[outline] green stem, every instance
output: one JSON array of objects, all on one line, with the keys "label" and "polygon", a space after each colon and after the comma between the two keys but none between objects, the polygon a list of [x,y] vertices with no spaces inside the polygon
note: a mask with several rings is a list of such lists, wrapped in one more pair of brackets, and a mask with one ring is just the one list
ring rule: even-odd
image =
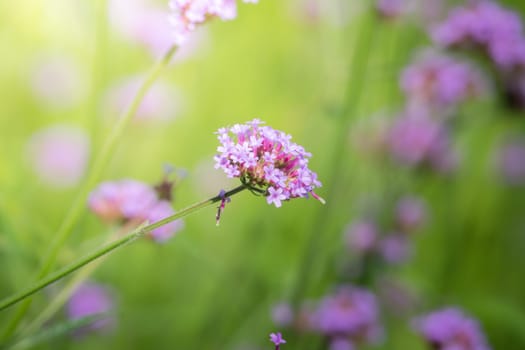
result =
[{"label": "green stem", "polygon": [[[177,46],[173,46],[150,72],[140,87],[134,99],[117,123],[106,140],[99,155],[94,161],[90,171],[80,191],[65,217],[57,232],[40,270],[37,276],[37,280],[43,278],[48,275],[56,260],[57,255],[73,231],[73,229],[80,217],[85,205],[85,200],[89,192],[92,188],[99,180],[103,170],[108,163],[126,127],[134,116],[144,97],[162,71],[169,63],[171,59],[177,50]],[[5,330],[3,335],[3,339],[10,337],[16,330],[20,322],[28,310],[31,304],[31,298],[28,298],[15,314]]]},{"label": "green stem", "polygon": [[334,144],[331,162],[331,173],[327,182],[330,186],[326,198],[327,204],[317,215],[312,225],[309,239],[298,271],[297,278],[291,297],[292,306],[296,308],[307,286],[316,262],[316,253],[322,244],[323,235],[318,234],[326,228],[331,218],[330,214],[336,204],[335,197],[341,191],[340,180],[342,169],[345,164],[344,157],[346,149],[346,143],[353,118],[358,110],[359,105],[364,89],[368,70],[367,66],[375,35],[376,25],[373,12],[368,9],[368,13],[356,39],[347,79],[347,84],[343,102],[343,107],[339,116],[337,132],[334,138]]},{"label": "green stem", "polygon": [[166,218],[152,224],[145,226],[139,227],[122,237],[106,245],[52,274],[48,277],[41,280],[25,290],[1,301],[0,304],[0,311],[5,309],[23,300],[49,285],[63,278],[84,266],[114,251],[119,248],[127,245],[144,236],[151,231],[168,223],[186,216],[198,210],[209,206],[220,201],[225,197],[230,197],[248,188],[246,185],[241,185],[223,194],[224,197],[219,195],[197,203],[186,208]]}]

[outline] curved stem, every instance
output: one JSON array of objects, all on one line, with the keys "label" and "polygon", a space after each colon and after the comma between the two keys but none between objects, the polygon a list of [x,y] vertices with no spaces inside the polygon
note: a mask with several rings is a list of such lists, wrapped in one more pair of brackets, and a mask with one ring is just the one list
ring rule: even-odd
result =
[{"label": "curved stem", "polygon": [[[57,255],[73,231],[74,227],[78,221],[84,208],[87,195],[93,186],[99,181],[102,171],[108,163],[126,127],[134,116],[144,97],[164,68],[166,67],[177,50],[177,46],[173,46],[169,50],[150,72],[140,87],[133,101],[116,124],[107,138],[98,157],[94,161],[90,171],[78,194],[69,210],[63,220],[52,242],[49,250],[37,275],[37,279],[41,279],[48,275],[56,260]],[[18,325],[28,310],[31,304],[31,300],[29,297],[15,314],[6,328],[3,335],[3,339],[10,337],[15,331]]]},{"label": "curved stem", "polygon": [[[196,203],[166,218],[152,224],[139,227],[122,237],[110,243],[103,246],[97,250],[87,255],[75,262],[63,268],[46,278],[41,280],[25,290],[1,301],[0,304],[0,311],[5,309],[25,299],[49,285],[63,278],[84,266],[114,251],[119,248],[127,245],[146,235],[153,230],[166,224],[186,216],[198,210],[209,206],[222,200],[223,196],[216,196],[209,199]],[[248,188],[247,186],[241,185],[225,193],[225,197],[230,197]]]}]

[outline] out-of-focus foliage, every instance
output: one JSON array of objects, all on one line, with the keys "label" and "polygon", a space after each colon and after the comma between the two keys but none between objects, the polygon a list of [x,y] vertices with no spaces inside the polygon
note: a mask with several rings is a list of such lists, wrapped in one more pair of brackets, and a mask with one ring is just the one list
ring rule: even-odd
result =
[{"label": "out-of-focus foliage", "polygon": [[[485,78],[482,90],[446,112],[447,146],[455,152],[452,170],[424,157],[408,164],[388,153],[388,129],[408,108],[409,102],[400,85],[401,74],[433,45],[426,28],[434,21],[442,20],[453,4],[443,4],[443,10],[412,11],[395,18],[378,17],[371,2],[344,0],[261,0],[258,5],[240,4],[237,20],[226,22],[214,20],[200,28],[164,71],[137,117],[127,128],[101,180],[135,179],[154,185],[163,179],[165,163],[175,166],[174,209],[179,209],[238,184],[213,167],[217,128],[260,118],[270,126],[288,133],[313,156],[309,165],[324,183],[317,193],[328,201],[325,206],[314,200],[294,199],[278,209],[246,191],[232,198],[223,212],[220,225],[215,227],[215,209],[209,208],[185,218],[185,228],[163,244],[142,240],[111,255],[98,267],[89,280],[105,285],[114,303],[111,328],[104,333],[60,334],[36,345],[42,349],[148,349],[271,349],[267,334],[279,330],[287,341],[281,349],[321,349],[325,340],[314,332],[275,325],[270,310],[282,300],[297,308],[331,294],[339,284],[351,283],[372,290],[378,298],[383,335],[370,349],[425,349],[425,344],[412,325],[412,318],[446,306],[460,307],[479,322],[493,349],[525,349],[525,266],[523,262],[525,243],[525,156],[519,149],[504,157],[506,144],[520,144],[525,137],[525,112],[507,106],[502,85],[487,58],[470,51],[439,51],[475,66]],[[137,88],[133,86],[162,55],[157,46],[149,46],[123,30],[126,6],[108,6],[117,1],[21,0],[0,2],[0,214],[0,298],[7,297],[33,282],[51,241],[78,192],[80,179],[97,155],[116,120]],[[58,258],[56,269],[101,245],[114,230],[90,212],[87,206]],[[354,241],[348,238],[348,226],[364,220],[375,221],[378,233],[409,240],[409,252],[399,260],[399,242],[382,242],[374,252],[365,273]],[[394,217],[399,199],[408,197],[423,201],[425,222],[412,230],[410,217],[400,224]],[[66,284],[67,278],[38,293],[19,329],[20,335]],[[521,0],[501,1],[524,19],[525,5]],[[44,327],[64,323],[70,315],[63,307]],[[422,130],[411,134],[422,144],[409,142],[410,151],[423,149]],[[7,325],[16,307],[0,312],[0,325]],[[166,14],[157,20],[167,22],[167,1],[149,1]]]}]

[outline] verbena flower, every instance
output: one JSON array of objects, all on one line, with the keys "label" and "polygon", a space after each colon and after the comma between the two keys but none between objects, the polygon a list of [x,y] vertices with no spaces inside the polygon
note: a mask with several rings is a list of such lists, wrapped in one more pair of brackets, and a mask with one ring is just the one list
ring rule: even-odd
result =
[{"label": "verbena flower", "polygon": [[31,72],[29,84],[32,92],[37,99],[48,107],[59,109],[65,109],[70,108],[80,103],[86,94],[87,88],[87,79],[86,74],[78,63],[65,55],[53,54],[39,54],[35,59],[34,65],[31,69]]},{"label": "verbena flower", "polygon": [[281,344],[285,344],[286,342],[287,341],[283,338],[281,333],[279,332],[275,333],[271,333],[270,336],[270,341],[275,344],[276,348],[276,350],[278,350]]},{"label": "verbena flower", "polygon": [[[175,213],[169,201],[163,199],[155,188],[139,181],[131,180],[122,180],[120,181],[104,182],[91,192],[88,201],[89,208],[98,216],[105,221],[110,222],[130,223],[137,224],[147,221],[153,223],[172,215]],[[153,240],[159,243],[165,242],[184,227],[183,221],[179,219],[171,222],[153,230],[148,234]]]},{"label": "verbena flower", "polygon": [[93,283],[83,283],[75,292],[68,301],[66,309],[68,317],[73,320],[79,319],[90,316],[94,316],[100,314],[105,314],[104,318],[95,321],[87,327],[80,329],[81,333],[84,333],[88,331],[95,331],[106,330],[111,327],[114,320],[107,314],[112,311],[114,305],[112,296],[106,288],[101,285]]},{"label": "verbena flower", "polygon": [[348,247],[350,249],[353,251],[364,254],[371,252],[375,247],[378,237],[378,231],[377,227],[374,222],[367,220],[364,220],[353,223],[346,229],[345,236],[345,240]]},{"label": "verbena flower", "polygon": [[321,186],[316,174],[308,168],[308,163],[311,156],[304,148],[291,141],[291,136],[267,126],[263,126],[261,121],[255,119],[247,124],[236,124],[231,127],[219,129],[217,133],[221,145],[217,149],[218,153],[214,158],[216,163],[215,168],[222,168],[229,178],[239,178],[243,184],[265,195],[268,203],[280,208],[281,202],[294,198],[312,196],[324,203],[324,200],[314,193],[314,189]]},{"label": "verbena flower", "polygon": [[389,131],[388,140],[389,151],[395,161],[409,166],[426,165],[438,172],[447,174],[453,171],[457,165],[457,155],[451,146],[448,131],[443,124],[425,115],[411,114],[406,114],[395,120]]},{"label": "verbena flower", "polygon": [[406,10],[407,5],[406,0],[377,0],[375,4],[376,11],[378,12],[380,16],[387,18],[394,18],[398,17],[403,14]]},{"label": "verbena flower", "polygon": [[447,308],[434,312],[415,320],[415,328],[435,350],[446,350],[450,349],[459,350],[489,350],[490,348],[486,341],[477,321],[465,315],[460,309],[454,308]]},{"label": "verbena flower", "polygon": [[382,239],[378,243],[378,250],[384,261],[390,264],[398,264],[403,262],[407,260],[410,255],[411,251],[411,246],[410,242],[407,237],[402,234],[398,233],[391,233]]},{"label": "verbena flower", "polygon": [[[183,229],[185,223],[181,220],[175,220],[153,230],[149,234],[153,240],[159,243],[166,242],[170,238],[177,232]],[[176,213],[168,201],[163,200],[158,202],[152,207],[148,210],[147,220],[151,223],[153,223],[172,215]]]},{"label": "verbena flower", "polygon": [[410,232],[418,228],[425,222],[427,215],[427,210],[424,201],[420,198],[413,196],[405,196],[400,199],[397,203],[396,210],[396,220],[399,227],[404,232]]},{"label": "verbena flower", "polygon": [[55,125],[38,131],[29,138],[27,147],[29,162],[36,175],[47,185],[57,188],[71,187],[77,184],[85,173],[90,151],[90,142],[88,137],[83,129],[66,125]]},{"label": "verbena flower", "polygon": [[355,350],[354,344],[349,340],[345,338],[334,338],[330,343],[330,345],[329,350]]},{"label": "verbena flower", "polygon": [[453,107],[460,103],[464,102],[468,99],[482,95],[486,88],[485,80],[479,71],[469,64],[447,56],[430,51],[424,51],[416,60],[403,71],[401,78],[401,86],[411,104],[417,104],[425,106],[431,109]]},{"label": "verbena flower", "polygon": [[382,331],[379,322],[379,314],[377,302],[375,296],[370,292],[364,289],[356,288],[349,285],[345,285],[340,287],[333,295],[329,295],[323,298],[317,308],[312,315],[312,323],[313,329],[327,336],[339,338],[344,337],[357,341],[374,342],[378,341],[381,336]]},{"label": "verbena flower", "polygon": [[[226,21],[235,19],[237,15],[237,4],[236,0],[170,0],[169,5],[171,9],[170,21],[174,31],[174,40],[175,44],[180,45],[184,43],[187,39],[189,34],[195,30],[199,25],[213,18],[219,18]],[[259,0],[242,0],[246,3],[257,3]]]},{"label": "verbena flower", "polygon": [[157,203],[157,196],[153,188],[146,184],[139,181],[125,179],[120,181],[106,182],[99,185],[89,196],[88,203],[91,210],[105,221],[142,221],[146,219],[148,215],[148,211]]},{"label": "verbena flower", "polygon": [[290,304],[285,302],[281,302],[273,306],[271,310],[271,318],[274,323],[279,326],[284,327],[290,326],[294,320],[294,313],[292,308]]},{"label": "verbena flower", "polygon": [[432,36],[435,42],[447,47],[480,47],[491,58],[498,67],[505,69],[512,69],[525,66],[525,38],[522,23],[518,14],[501,6],[493,1],[475,1],[465,6],[456,8],[450,12],[449,16],[432,30]]}]

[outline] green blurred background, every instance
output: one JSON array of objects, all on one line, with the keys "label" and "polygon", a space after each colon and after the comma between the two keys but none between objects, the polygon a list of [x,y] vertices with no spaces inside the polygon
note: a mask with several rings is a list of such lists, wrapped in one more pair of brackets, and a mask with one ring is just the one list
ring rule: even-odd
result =
[{"label": "green blurred background", "polygon": [[[428,202],[429,221],[414,239],[414,255],[404,265],[385,268],[382,274],[407,286],[420,300],[413,315],[446,305],[459,305],[480,320],[493,349],[525,349],[525,187],[507,186],[494,174],[494,147],[504,134],[525,132],[523,113],[505,110],[495,96],[461,106],[453,140],[462,155],[460,168],[451,178],[397,166],[362,152],[358,144],[366,135],[359,134],[382,116],[393,116],[405,103],[398,84],[399,73],[418,49],[431,43],[420,23],[412,18],[386,22],[377,17],[364,1],[319,0],[312,2],[320,12],[310,12],[302,0],[262,0],[258,5],[241,4],[237,20],[229,22],[214,21],[204,26],[195,49],[184,58],[173,60],[160,79],[176,86],[180,106],[167,121],[137,121],[130,124],[101,180],[132,178],[151,183],[159,182],[165,162],[187,170],[187,176],[176,185],[174,208],[181,208],[237,184],[212,167],[217,142],[214,132],[220,127],[259,118],[276,129],[284,130],[314,155],[310,165],[325,185],[317,192],[329,202],[324,207],[314,200],[294,200],[277,209],[249,193],[239,194],[227,205],[220,226],[216,227],[212,207],[184,219],[187,227],[166,244],[160,246],[149,241],[139,242],[112,254],[91,278],[109,287],[115,295],[116,328],[107,334],[77,338],[62,334],[40,344],[36,348],[115,349],[271,349],[266,335],[277,330],[270,317],[271,307],[281,300],[296,301],[320,298],[341,279],[340,263],[350,254],[343,245],[343,227],[363,213],[362,203],[371,200],[387,207],[399,193],[417,194]],[[0,143],[0,297],[6,297],[31,283],[52,238],[78,191],[78,185],[58,189],[48,186],[33,170],[27,156],[27,141],[38,129],[57,124],[82,127],[90,137],[91,157],[97,154],[114,122],[103,105],[110,88],[120,80],[146,72],[158,58],[141,45],[120,35],[111,23],[106,1],[56,0],[0,1]],[[47,55],[65,57],[78,67],[78,98],[66,106],[46,105],[33,92],[30,79],[40,59]],[[86,208],[58,259],[58,267],[101,245],[109,229]],[[422,340],[412,331],[407,315],[384,315],[385,341],[373,349],[425,349]],[[288,341],[284,349],[319,349],[319,339],[314,335],[282,331]],[[37,294],[23,324],[35,318],[51,298],[59,283]],[[525,4],[520,0],[501,2],[525,14]],[[0,312],[0,325],[7,325],[14,308]],[[60,311],[50,323],[60,323],[65,317]],[[157,4],[168,12],[165,1]]]}]

